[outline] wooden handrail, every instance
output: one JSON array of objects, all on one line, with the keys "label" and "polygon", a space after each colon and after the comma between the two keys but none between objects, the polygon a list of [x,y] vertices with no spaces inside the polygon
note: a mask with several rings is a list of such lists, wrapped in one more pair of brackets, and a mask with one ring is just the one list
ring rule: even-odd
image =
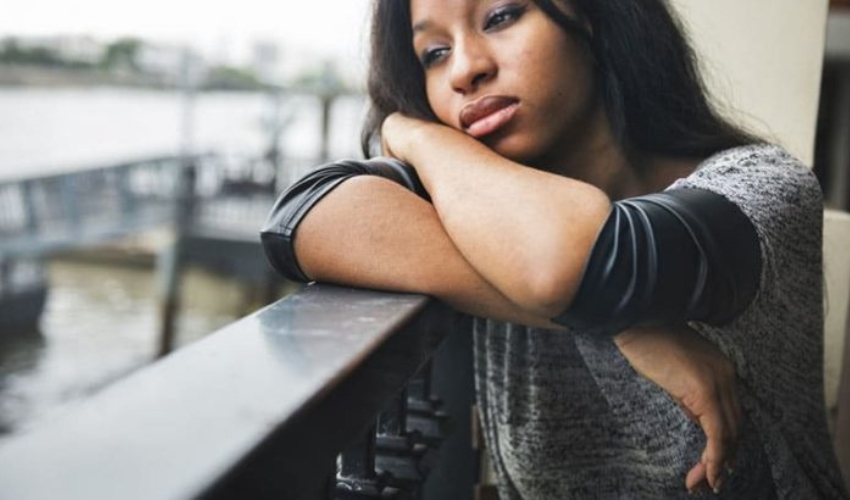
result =
[{"label": "wooden handrail", "polygon": [[302,290],[212,334],[119,381],[32,431],[7,439],[0,447],[0,497],[23,500],[51,498],[88,499],[287,498],[319,498],[333,476],[337,454],[375,422],[376,415],[395,397],[453,327],[458,316],[439,302],[423,297],[314,285]]}]

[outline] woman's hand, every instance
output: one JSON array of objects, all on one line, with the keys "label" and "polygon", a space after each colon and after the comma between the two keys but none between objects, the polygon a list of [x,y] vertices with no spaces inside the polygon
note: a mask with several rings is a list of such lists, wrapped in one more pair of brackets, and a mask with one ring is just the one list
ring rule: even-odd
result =
[{"label": "woman's hand", "polygon": [[409,156],[409,146],[412,142],[424,138],[428,138],[426,134],[417,139],[416,134],[421,132],[429,127],[441,127],[448,128],[438,124],[410,117],[397,112],[388,116],[384,121],[381,128],[381,135],[383,154],[386,156],[390,156],[412,164],[412,160]]},{"label": "woman's hand", "polygon": [[742,417],[742,412],[737,390],[737,381],[734,366],[719,349],[702,337],[688,326],[669,327],[643,327],[630,329],[617,335],[614,340],[621,352],[636,371],[668,392],[690,417],[699,423],[706,435],[707,443],[700,461],[687,473],[686,486],[691,492],[704,481],[716,492],[720,490],[724,466],[730,470]]},{"label": "woman's hand", "polygon": [[611,209],[610,201],[605,193],[590,184],[529,167],[505,157],[469,135],[448,126],[411,118],[395,113],[383,121],[382,132],[385,153],[413,165],[429,195],[443,227],[457,249],[482,278],[529,316],[548,319],[560,314],[568,305],[578,287],[591,248]]}]

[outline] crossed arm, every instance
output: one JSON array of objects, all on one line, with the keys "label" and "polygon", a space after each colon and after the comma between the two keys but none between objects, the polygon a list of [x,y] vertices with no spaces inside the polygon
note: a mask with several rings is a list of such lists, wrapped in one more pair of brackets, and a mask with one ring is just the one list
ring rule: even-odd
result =
[{"label": "crossed arm", "polygon": [[[524,167],[498,155],[477,142],[449,128],[395,116],[404,122],[395,135],[384,132],[390,154],[416,166],[416,172],[433,200],[431,204],[395,182],[376,176],[357,176],[342,182],[310,210],[300,223],[294,249],[302,271],[312,279],[364,287],[430,294],[470,314],[535,326],[557,328],[550,320],[570,305],[579,287],[588,255],[612,207],[606,195],[589,184]],[[719,487],[722,467],[730,457],[741,415],[735,390],[735,372],[722,354],[686,327],[626,330],[614,339],[636,370],[668,391],[702,426],[709,440],[704,454],[685,479],[689,490],[705,480],[713,488]]]},{"label": "crossed arm", "polygon": [[294,247],[303,271],[314,280],[371,288],[432,295],[469,314],[536,326],[553,327],[548,318],[532,314],[520,308],[481,276],[466,260],[449,237],[432,205],[394,182],[376,176],[358,176],[345,181],[313,208],[300,225]]},{"label": "crossed arm", "polygon": [[[595,187],[571,179],[530,169],[501,157],[479,143],[446,127],[421,123],[421,128],[408,132],[404,140],[398,140],[392,153],[408,163],[417,165],[417,173],[431,197],[430,204],[395,183],[368,175],[347,180],[310,212],[300,226],[295,248],[302,268],[310,278],[388,289],[431,294],[462,310],[482,316],[540,326],[554,327],[549,319],[566,308],[580,281],[587,254],[610,208],[609,198]],[[328,257],[339,248],[347,250],[335,260]]]}]

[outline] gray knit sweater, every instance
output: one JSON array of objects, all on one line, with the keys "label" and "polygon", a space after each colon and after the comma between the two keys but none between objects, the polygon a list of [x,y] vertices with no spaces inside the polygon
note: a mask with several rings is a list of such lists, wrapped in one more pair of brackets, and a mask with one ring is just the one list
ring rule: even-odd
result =
[{"label": "gray knit sweater", "polygon": [[[502,500],[561,500],[569,498],[624,498],[647,499],[689,498],[684,483],[687,472],[698,460],[706,442],[702,431],[661,388],[638,376],[611,341],[592,338],[579,332],[552,331],[478,319],[475,326],[477,391],[488,446],[496,471]],[[823,309],[822,304],[822,201],[819,185],[812,173],[778,146],[760,145],[727,150],[705,161],[696,172],[671,187],[695,187],[719,193],[737,205],[756,226],[761,245],[763,265],[760,289],[751,305],[736,320],[719,328],[693,322],[691,326],[719,347],[734,363],[741,381],[740,393],[746,417],[732,475],[726,478],[720,498],[748,499],[771,498],[795,499],[846,498],[833,454],[825,418],[822,372]]]}]

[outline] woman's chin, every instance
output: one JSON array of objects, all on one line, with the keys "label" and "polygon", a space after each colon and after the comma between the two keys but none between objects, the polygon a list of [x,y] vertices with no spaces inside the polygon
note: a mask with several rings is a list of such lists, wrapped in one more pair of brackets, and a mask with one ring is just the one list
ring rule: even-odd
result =
[{"label": "woman's chin", "polygon": [[511,160],[519,163],[528,164],[532,163],[535,158],[539,158],[541,152],[520,138],[508,136],[485,138],[482,142],[500,155]]}]

